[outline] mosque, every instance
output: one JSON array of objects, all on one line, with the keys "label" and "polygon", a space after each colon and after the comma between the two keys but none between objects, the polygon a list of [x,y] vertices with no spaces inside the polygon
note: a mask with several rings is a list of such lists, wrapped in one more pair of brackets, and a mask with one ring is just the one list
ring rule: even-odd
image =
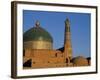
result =
[{"label": "mosque", "polygon": [[91,62],[89,57],[87,58],[86,58],[82,56],[73,57],[73,56],[72,52],[73,53],[71,41],[70,23],[70,22],[68,18],[65,20],[65,24],[64,41],[64,46],[60,47],[62,48],[57,49],[53,49],[53,39],[49,32],[42,28],[39,21],[36,22],[34,27],[33,27],[25,32],[24,31],[23,38],[23,49],[24,47],[23,52],[23,68],[25,69],[30,68],[34,69],[32,68],[47,68],[62,67],[66,67],[83,66],[89,66]]}]

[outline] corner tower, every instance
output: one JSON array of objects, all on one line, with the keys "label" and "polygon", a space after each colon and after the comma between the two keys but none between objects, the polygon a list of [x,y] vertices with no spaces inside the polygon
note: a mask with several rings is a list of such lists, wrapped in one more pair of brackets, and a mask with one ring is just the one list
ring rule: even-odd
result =
[{"label": "corner tower", "polygon": [[64,54],[66,63],[70,63],[70,61],[72,58],[72,51],[71,38],[70,26],[70,22],[68,18],[65,20],[65,31],[64,40],[65,38],[64,43]]}]

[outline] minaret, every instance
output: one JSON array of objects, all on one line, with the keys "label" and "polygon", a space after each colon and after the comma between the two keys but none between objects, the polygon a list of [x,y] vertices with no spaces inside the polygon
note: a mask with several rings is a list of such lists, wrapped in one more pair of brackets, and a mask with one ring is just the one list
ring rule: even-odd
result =
[{"label": "minaret", "polygon": [[64,54],[66,63],[70,63],[70,61],[72,58],[72,50],[71,39],[70,26],[70,22],[68,18],[65,20],[65,35],[64,39],[65,37],[64,46]]}]

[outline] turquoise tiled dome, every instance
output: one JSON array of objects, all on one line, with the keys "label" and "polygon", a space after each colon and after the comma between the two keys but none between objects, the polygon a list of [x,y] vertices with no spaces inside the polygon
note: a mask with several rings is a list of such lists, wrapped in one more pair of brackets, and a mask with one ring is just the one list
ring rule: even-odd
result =
[{"label": "turquoise tiled dome", "polygon": [[36,41],[41,40],[46,41],[53,42],[52,36],[49,34],[50,33],[45,30],[46,29],[41,28],[39,23],[37,21],[36,26],[37,27],[34,27],[25,32],[23,36],[23,40],[26,41]]}]

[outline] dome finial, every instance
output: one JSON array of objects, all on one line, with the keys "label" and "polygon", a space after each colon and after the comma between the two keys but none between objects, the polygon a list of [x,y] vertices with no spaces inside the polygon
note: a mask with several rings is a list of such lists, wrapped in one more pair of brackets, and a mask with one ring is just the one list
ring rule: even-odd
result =
[{"label": "dome finial", "polygon": [[37,28],[38,27],[40,26],[40,22],[37,20],[35,24]]}]

